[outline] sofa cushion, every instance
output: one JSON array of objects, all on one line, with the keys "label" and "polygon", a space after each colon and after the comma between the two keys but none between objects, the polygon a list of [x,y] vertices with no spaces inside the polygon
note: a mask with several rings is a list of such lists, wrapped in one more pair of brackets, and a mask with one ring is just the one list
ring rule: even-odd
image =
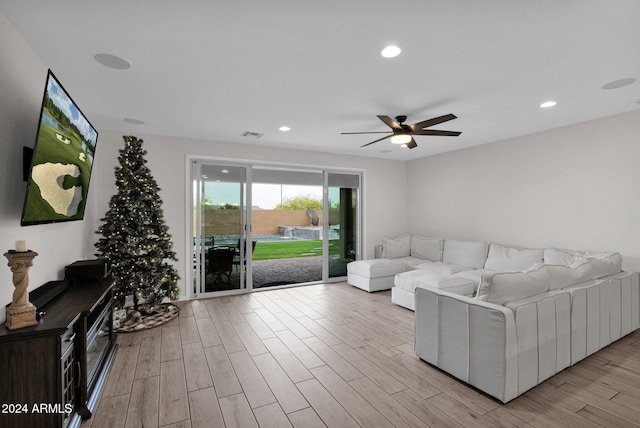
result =
[{"label": "sofa cushion", "polygon": [[621,272],[622,257],[620,253],[614,252],[607,252],[603,253],[584,253],[584,257],[589,261],[592,266],[591,278],[596,279],[615,274]]},{"label": "sofa cushion", "polygon": [[429,238],[418,236],[411,236],[410,245],[410,256],[422,259],[437,262],[442,260],[442,240],[438,238]]},{"label": "sofa cushion", "polygon": [[568,266],[557,265],[544,264],[549,273],[550,279],[550,284],[549,289],[552,290],[564,288],[587,281],[591,279],[592,265],[585,259],[578,259],[577,261]]},{"label": "sofa cushion", "polygon": [[487,254],[487,245],[485,242],[465,241],[461,241],[450,239],[446,239],[444,243],[443,256],[442,260],[443,262],[456,265],[467,266],[474,269],[479,269],[484,267]]},{"label": "sofa cushion", "polygon": [[475,269],[473,270],[468,270],[459,272],[454,274],[453,276],[458,277],[459,277],[471,280],[476,285],[476,289],[478,287],[481,281],[482,275],[485,271],[484,269]]},{"label": "sofa cushion", "polygon": [[506,303],[543,293],[549,290],[550,280],[549,272],[545,265],[539,265],[536,269],[532,269],[525,272],[499,272],[485,271],[482,277],[481,283],[478,290],[477,297],[480,300],[502,305]]},{"label": "sofa cushion", "polygon": [[435,272],[420,270],[413,270],[396,275],[394,279],[394,286],[400,289],[413,293],[417,287],[428,288],[438,288],[452,293],[471,296],[475,289],[475,284],[471,281],[464,278],[458,278],[453,276],[440,274]]},{"label": "sofa cushion", "polygon": [[411,237],[408,233],[400,236],[396,238],[385,238],[383,242],[383,252],[382,257],[389,259],[400,257],[410,256],[411,242]]},{"label": "sofa cushion", "polygon": [[557,248],[551,247],[545,247],[543,257],[545,264],[554,265],[563,265],[567,266],[575,262],[578,258],[582,257],[582,253],[578,251]]},{"label": "sofa cushion", "polygon": [[409,256],[405,256],[407,257],[401,257],[393,259],[394,261],[403,263],[408,266],[407,270],[412,269],[416,266],[420,264],[428,263],[430,262],[415,257]]},{"label": "sofa cushion", "polygon": [[389,276],[393,276],[399,273],[404,272],[410,269],[406,264],[400,261],[387,259],[372,259],[370,260],[362,260],[351,262],[347,264],[347,270],[349,274],[353,274],[368,278],[375,278]]},{"label": "sofa cushion", "polygon": [[415,266],[415,269],[427,270],[433,272],[440,274],[447,275],[452,275],[460,272],[472,270],[470,267],[440,262],[427,262]]},{"label": "sofa cushion", "polygon": [[602,252],[598,253],[592,252],[584,252],[548,247],[544,251],[544,263],[554,265],[570,265],[582,259],[587,259],[592,265],[592,279],[600,278],[618,273],[622,271],[622,257],[620,253],[616,252]]},{"label": "sofa cushion", "polygon": [[527,249],[503,246],[499,244],[491,243],[489,247],[488,255],[484,267],[486,270],[490,270],[498,272],[515,272],[527,270],[536,263],[542,263],[544,250],[542,249]]}]

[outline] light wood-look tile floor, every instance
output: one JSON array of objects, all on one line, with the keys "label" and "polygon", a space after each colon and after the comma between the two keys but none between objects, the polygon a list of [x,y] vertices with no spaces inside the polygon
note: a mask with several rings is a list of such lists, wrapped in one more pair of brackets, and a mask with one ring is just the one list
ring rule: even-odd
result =
[{"label": "light wood-look tile floor", "polygon": [[413,353],[414,313],[392,304],[389,291],[370,294],[342,283],[266,291],[237,296],[180,302],[180,316],[161,327],[137,333],[118,335],[119,349],[92,419],[83,422],[82,427],[301,427],[489,427],[623,427],[640,426],[640,331],[636,331],[574,366],[565,370],[522,396],[504,405],[421,361]]}]

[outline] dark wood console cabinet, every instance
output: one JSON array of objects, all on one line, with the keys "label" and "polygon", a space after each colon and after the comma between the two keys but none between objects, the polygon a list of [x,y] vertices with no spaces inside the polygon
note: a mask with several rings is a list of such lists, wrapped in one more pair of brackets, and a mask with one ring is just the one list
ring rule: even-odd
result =
[{"label": "dark wood console cabinet", "polygon": [[115,353],[115,336],[112,329],[112,296],[113,278],[96,282],[68,283],[62,293],[37,310],[46,312],[37,325],[11,331],[0,325],[0,427],[25,427],[62,428],[79,426],[81,419],[89,418]]}]

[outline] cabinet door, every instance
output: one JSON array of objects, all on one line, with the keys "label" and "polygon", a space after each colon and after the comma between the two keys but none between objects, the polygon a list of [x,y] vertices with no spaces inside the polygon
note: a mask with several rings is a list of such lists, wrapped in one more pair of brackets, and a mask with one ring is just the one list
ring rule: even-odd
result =
[{"label": "cabinet door", "polygon": [[61,415],[54,412],[56,404],[60,405],[62,401],[60,393],[60,335],[48,335],[24,340],[6,340],[0,343],[0,397],[0,406],[4,406],[0,411],[0,427],[33,428],[41,427],[46,428],[57,427],[61,426]]},{"label": "cabinet door", "polygon": [[62,426],[66,427],[71,421],[76,403],[76,399],[78,391],[79,367],[75,352],[75,341],[76,335],[71,328],[61,339],[61,345],[62,355],[60,359],[61,387],[61,408],[59,410],[62,420]]}]

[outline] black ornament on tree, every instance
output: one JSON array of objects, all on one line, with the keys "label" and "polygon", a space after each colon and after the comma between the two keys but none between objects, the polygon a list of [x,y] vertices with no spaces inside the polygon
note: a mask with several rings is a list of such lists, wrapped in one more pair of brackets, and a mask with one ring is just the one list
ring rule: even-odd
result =
[{"label": "black ornament on tree", "polygon": [[167,262],[170,260],[177,261],[176,254],[172,250],[173,244],[163,217],[162,201],[158,193],[160,189],[153,178],[144,158],[146,152],[142,147],[143,140],[130,136],[124,136],[125,148],[120,150],[119,165],[115,169],[116,184],[119,191],[109,201],[109,208],[97,233],[103,235],[95,244],[99,252],[97,256],[110,260],[115,278],[114,295],[116,307],[123,308],[127,297],[132,295],[135,309],[142,312],[152,312],[157,309],[165,298],[177,300],[179,296],[179,289],[177,283],[179,277],[175,268]]}]

